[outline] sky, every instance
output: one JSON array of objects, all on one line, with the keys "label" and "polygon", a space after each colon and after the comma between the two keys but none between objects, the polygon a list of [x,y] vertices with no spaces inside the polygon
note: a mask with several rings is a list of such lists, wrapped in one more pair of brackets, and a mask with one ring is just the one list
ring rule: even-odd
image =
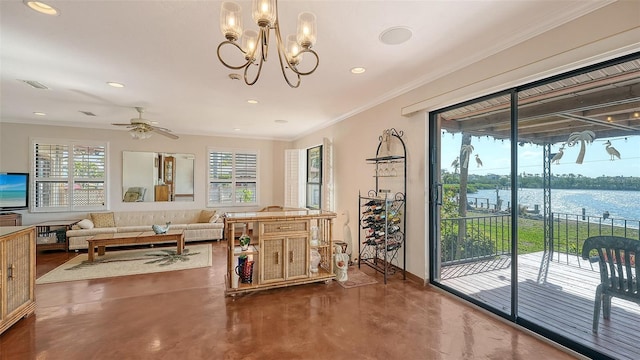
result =
[{"label": "sky", "polygon": [[[552,163],[551,168],[552,175],[572,174],[590,177],[611,176],[631,176],[640,177],[640,136],[595,139],[591,144],[586,144],[586,150],[583,164],[575,164],[580,148],[580,143],[572,147],[565,146],[564,153],[558,164]],[[480,175],[493,174],[508,175],[510,171],[511,156],[510,151],[511,141],[494,140],[486,137],[472,137],[471,143],[474,149],[469,162],[469,173]],[[542,165],[543,147],[525,143],[524,146],[518,146],[518,169],[517,173],[538,174],[542,175],[543,169]],[[442,137],[442,168],[452,173],[455,169],[450,165],[460,153],[461,134],[444,133]],[[611,161],[610,157],[605,148],[605,143],[609,139],[612,146],[620,152],[622,158]],[[551,153],[557,153],[561,144],[551,146]],[[479,168],[475,159],[476,153],[484,164]]]}]

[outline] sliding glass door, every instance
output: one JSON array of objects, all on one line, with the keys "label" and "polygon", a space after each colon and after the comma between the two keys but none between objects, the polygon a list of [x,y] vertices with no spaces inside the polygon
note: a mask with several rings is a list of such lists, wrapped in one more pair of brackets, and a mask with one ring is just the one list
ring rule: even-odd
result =
[{"label": "sliding glass door", "polygon": [[634,301],[612,298],[608,319],[600,319],[597,333],[593,331],[596,288],[601,283],[596,253],[582,255],[584,241],[592,236],[611,235],[640,241],[640,54],[580,70],[430,113],[431,202],[431,282],[487,309],[589,356],[620,358],[640,358],[636,338],[627,331],[640,321],[640,308]]},{"label": "sliding glass door", "polygon": [[511,93],[504,93],[471,102],[438,114],[435,121],[439,126],[438,135],[439,148],[437,164],[441,164],[439,169],[434,171],[437,194],[435,209],[438,233],[436,247],[439,251],[435,280],[473,301],[486,304],[507,316],[511,316],[511,204],[504,200],[504,194],[511,191],[511,130]]}]

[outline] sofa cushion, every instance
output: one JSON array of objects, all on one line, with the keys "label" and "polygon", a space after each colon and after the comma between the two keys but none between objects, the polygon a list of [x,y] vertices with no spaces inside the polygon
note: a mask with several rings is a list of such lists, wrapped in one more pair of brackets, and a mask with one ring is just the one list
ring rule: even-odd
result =
[{"label": "sofa cushion", "polygon": [[214,217],[216,214],[216,210],[201,210],[198,220],[198,223],[204,223],[215,222],[215,220],[211,221]]},{"label": "sofa cushion", "polygon": [[114,214],[113,212],[110,212],[106,213],[92,213],[90,214],[92,222],[96,228],[116,227],[115,226]]},{"label": "sofa cushion", "polygon": [[80,221],[75,225],[78,225],[79,228],[84,229],[90,229],[94,228],[94,224],[91,220],[87,219],[84,219]]},{"label": "sofa cushion", "polygon": [[72,230],[68,230],[66,234],[69,238],[73,237],[82,236],[87,237],[95,235],[102,234],[116,233],[117,229],[114,227],[110,228],[98,228],[88,229]]}]

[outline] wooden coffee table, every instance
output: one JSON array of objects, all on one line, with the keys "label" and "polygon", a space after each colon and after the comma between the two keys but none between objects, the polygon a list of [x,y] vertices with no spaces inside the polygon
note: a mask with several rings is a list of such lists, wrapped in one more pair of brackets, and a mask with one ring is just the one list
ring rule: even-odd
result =
[{"label": "wooden coffee table", "polygon": [[153,231],[139,232],[128,232],[120,233],[100,234],[96,235],[87,240],[88,244],[88,261],[93,263],[94,259],[95,248],[98,247],[98,256],[104,256],[107,245],[129,245],[164,242],[177,241],[177,254],[182,254],[185,244],[183,230],[170,230],[164,234],[157,234]]}]

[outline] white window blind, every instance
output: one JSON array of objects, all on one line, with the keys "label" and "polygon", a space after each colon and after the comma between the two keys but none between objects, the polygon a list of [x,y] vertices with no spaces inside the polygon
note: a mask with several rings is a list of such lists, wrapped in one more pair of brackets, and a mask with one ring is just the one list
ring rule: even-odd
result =
[{"label": "white window blind", "polygon": [[304,195],[305,191],[304,187],[305,183],[304,177],[306,166],[304,151],[299,149],[287,149],[285,152],[285,183],[284,206],[287,207],[302,208],[305,206],[304,201]]},{"label": "white window blind", "polygon": [[208,173],[208,206],[214,206],[225,205],[229,206],[240,205],[253,205],[258,203],[258,156],[257,152],[247,151],[225,151],[209,150]]},{"label": "white window blind", "polygon": [[96,210],[106,210],[106,143],[95,143],[71,140],[61,140],[33,139],[31,149],[32,153],[31,202],[31,211],[38,212]]}]

